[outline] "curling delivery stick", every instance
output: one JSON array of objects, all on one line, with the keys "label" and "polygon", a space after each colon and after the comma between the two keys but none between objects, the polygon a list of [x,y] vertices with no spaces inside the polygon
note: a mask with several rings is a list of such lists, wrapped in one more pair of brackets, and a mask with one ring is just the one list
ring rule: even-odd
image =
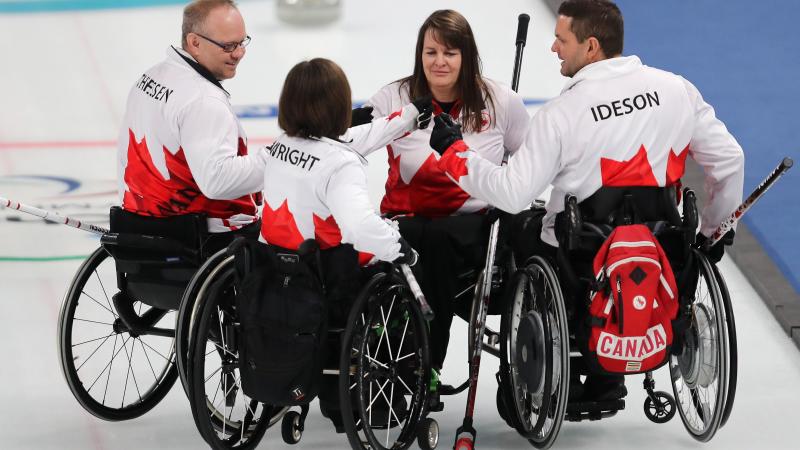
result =
[{"label": "curling delivery stick", "polygon": [[[476,322],[468,324],[475,330],[472,336],[473,341],[470,349],[471,353],[468,357],[469,371],[467,402],[464,418],[462,424],[456,431],[454,450],[475,450],[476,431],[473,422],[478,380],[480,368],[483,339],[486,327],[486,320],[490,299],[491,282],[500,225],[497,218],[491,226],[485,263],[480,285],[476,287],[479,304]],[[517,35],[515,43],[516,48],[511,87],[516,93],[518,90],[523,52],[526,44],[530,18],[528,14],[519,14],[518,19]],[[504,166],[509,154],[505,152],[502,164]]]},{"label": "curling delivery stick", "polygon": [[82,221],[53,212],[51,212],[1,197],[0,198],[0,206],[4,206],[8,208],[16,210],[36,216],[48,221],[62,224],[100,235],[108,233],[108,229],[92,224],[82,222]]},{"label": "curling delivery stick", "polygon": [[792,167],[794,161],[789,157],[785,157],[779,165],[764,179],[738,208],[725,220],[720,225],[710,238],[706,241],[705,246],[706,249],[711,247],[719,241],[741,218],[766,192],[778,179]]}]

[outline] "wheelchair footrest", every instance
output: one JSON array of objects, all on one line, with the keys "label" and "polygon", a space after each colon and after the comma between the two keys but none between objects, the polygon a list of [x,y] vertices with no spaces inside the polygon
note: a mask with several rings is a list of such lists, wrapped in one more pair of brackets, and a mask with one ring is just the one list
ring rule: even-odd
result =
[{"label": "wheelchair footrest", "polygon": [[594,421],[613,416],[619,411],[625,409],[625,402],[622,398],[618,400],[602,401],[581,401],[569,403],[567,406],[565,418],[567,421],[576,422],[587,420]]}]

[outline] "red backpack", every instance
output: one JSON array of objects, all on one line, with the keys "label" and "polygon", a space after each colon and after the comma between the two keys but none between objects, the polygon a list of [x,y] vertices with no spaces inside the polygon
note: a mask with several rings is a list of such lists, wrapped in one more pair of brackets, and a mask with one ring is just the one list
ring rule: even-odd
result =
[{"label": "red backpack", "polygon": [[627,374],[646,372],[654,369],[666,362],[673,339],[672,324],[678,309],[678,293],[672,269],[661,246],[645,224],[617,226],[603,244],[593,261],[593,269],[599,289],[591,295],[588,324],[588,359],[591,365],[610,373]]}]

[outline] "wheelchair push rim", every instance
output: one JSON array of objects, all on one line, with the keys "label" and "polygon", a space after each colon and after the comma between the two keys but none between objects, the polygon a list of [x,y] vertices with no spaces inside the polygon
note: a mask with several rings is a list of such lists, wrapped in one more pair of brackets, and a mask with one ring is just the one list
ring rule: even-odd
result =
[{"label": "wheelchair push rim", "polygon": [[197,312],[195,307],[197,297],[205,295],[210,285],[210,281],[216,278],[224,267],[232,262],[233,256],[227,256],[227,249],[223,249],[207,259],[190,281],[182,297],[179,309],[175,319],[177,364],[180,380],[185,392],[189,396],[189,389],[187,373],[188,369],[189,338]]},{"label": "wheelchair push rim", "polygon": [[227,341],[235,334],[230,332],[236,328],[236,320],[231,289],[233,278],[232,256],[221,262],[216,272],[205,280],[195,301],[193,319],[190,324],[187,366],[187,377],[190,402],[195,423],[202,436],[211,447],[217,449],[251,449],[256,447],[268,428],[279,420],[285,409],[272,407],[249,398],[242,390],[238,367],[238,353],[235,349],[235,343]]},{"label": "wheelchair push rim", "polygon": [[427,329],[421,310],[408,289],[395,274],[378,274],[362,291],[351,310],[344,336],[340,364],[340,373],[346,373],[350,376],[340,376],[339,388],[343,420],[352,448],[389,449],[406,449],[416,440],[418,425],[424,416],[429,397],[430,363]]},{"label": "wheelchair push rim", "polygon": [[[141,416],[161,401],[177,378],[173,337],[148,334],[136,334],[126,328],[120,318],[112,297],[117,293],[115,262],[101,246],[86,259],[77,272],[67,291],[59,314],[58,333],[58,347],[62,371],[73,395],[87,411],[99,418],[112,421],[126,420]],[[173,311],[159,310],[132,299],[133,312],[141,317],[149,312],[157,318],[156,327],[167,328],[174,322]]]},{"label": "wheelchair push rim", "polygon": [[[509,414],[518,432],[525,437],[537,448],[548,448],[554,443],[564,419],[569,385],[569,341],[563,295],[552,267],[540,257],[534,257],[525,268],[517,271],[509,290],[512,297],[502,318],[501,329],[501,354],[503,358],[501,374],[504,404],[511,406]],[[518,341],[519,336],[528,336],[530,341],[521,346]]]},{"label": "wheelchair push rim", "polygon": [[729,394],[730,360],[729,331],[727,327],[727,312],[723,294],[712,266],[703,255],[695,253],[699,268],[698,280],[691,309],[691,323],[685,334],[684,346],[680,354],[671,356],[669,364],[674,395],[678,406],[678,410],[685,427],[691,436],[701,442],[707,442],[712,438],[720,426],[725,415],[727,398]]}]

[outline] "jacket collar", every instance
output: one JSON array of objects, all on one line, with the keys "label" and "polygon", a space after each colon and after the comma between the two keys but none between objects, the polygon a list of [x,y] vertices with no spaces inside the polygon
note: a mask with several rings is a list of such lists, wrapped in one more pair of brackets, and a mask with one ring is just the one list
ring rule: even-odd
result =
[{"label": "jacket collar", "polygon": [[640,60],[636,55],[630,56],[623,56],[611,58],[589,64],[578,71],[567,83],[561,91],[562,94],[569,90],[582,81],[587,80],[597,80],[614,78],[631,72],[643,66]]},{"label": "jacket collar", "polygon": [[230,93],[224,89],[219,80],[216,79],[211,72],[199,63],[190,55],[182,49],[171,46],[171,48],[174,52],[168,51],[168,55],[173,59],[178,60],[174,55],[178,56],[191,68],[208,81],[220,89],[230,98]]}]

